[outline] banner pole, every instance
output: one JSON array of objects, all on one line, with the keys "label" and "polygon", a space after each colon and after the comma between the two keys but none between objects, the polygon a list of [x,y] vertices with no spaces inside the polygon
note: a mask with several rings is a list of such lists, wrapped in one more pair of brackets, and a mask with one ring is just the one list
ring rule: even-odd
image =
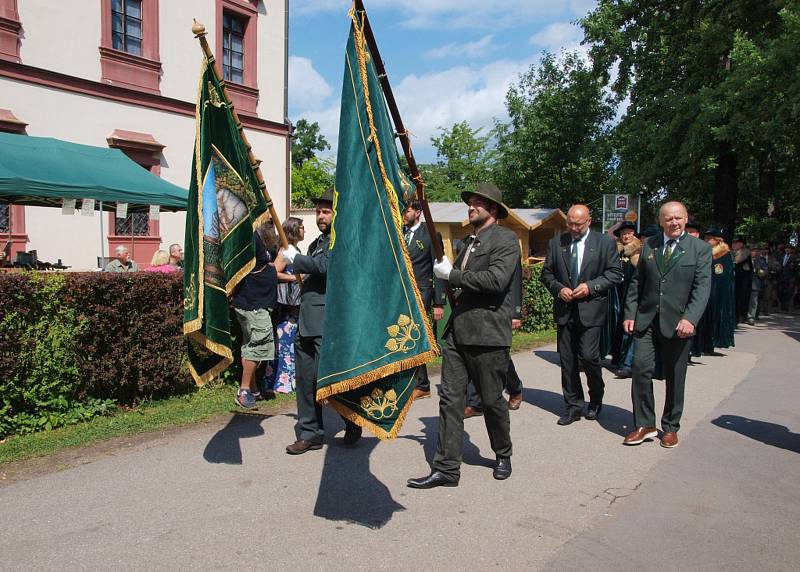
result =
[{"label": "banner pole", "polygon": [[[412,151],[408,133],[404,126],[376,41],[362,0],[354,0],[355,12],[363,14],[363,24],[366,41],[378,74],[383,93],[406,159],[415,185],[417,199],[421,205],[437,262],[444,258],[443,249],[438,237],[424,190],[424,183]],[[445,288],[452,309],[455,305],[455,300],[449,283],[445,280]]]},{"label": "banner pole", "polygon": [[[225,81],[215,57],[210,48],[206,38],[207,33],[204,25],[195,20],[191,30],[199,41],[207,62],[212,68],[214,74],[222,88],[224,99],[231,112],[240,135],[248,151],[248,158],[256,176],[258,184],[269,207],[269,212],[279,237],[282,247],[287,248],[289,244],[277,212],[268,191],[262,174],[260,170],[260,161],[256,159],[252,151],[252,147],[247,138],[237,112],[228,94]],[[301,283],[299,276],[297,283]]]}]

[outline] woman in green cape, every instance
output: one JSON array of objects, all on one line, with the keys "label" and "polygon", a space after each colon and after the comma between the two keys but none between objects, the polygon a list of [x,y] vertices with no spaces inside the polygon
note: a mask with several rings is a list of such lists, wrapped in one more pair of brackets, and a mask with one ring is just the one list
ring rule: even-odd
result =
[{"label": "woman in green cape", "polygon": [[707,355],[715,354],[715,348],[728,348],[734,346],[734,332],[736,324],[734,283],[734,262],[728,245],[724,242],[722,232],[717,228],[711,228],[704,235],[704,239],[712,246],[712,284],[710,298],[702,320],[701,335],[700,339],[702,352]]}]

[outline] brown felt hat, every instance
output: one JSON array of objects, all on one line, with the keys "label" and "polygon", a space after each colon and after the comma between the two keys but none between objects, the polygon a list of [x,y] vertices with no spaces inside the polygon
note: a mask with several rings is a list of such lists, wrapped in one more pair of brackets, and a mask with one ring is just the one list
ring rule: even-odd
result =
[{"label": "brown felt hat", "polygon": [[506,218],[508,215],[509,209],[502,201],[502,193],[495,184],[487,183],[478,183],[475,190],[467,191],[463,191],[461,194],[462,199],[466,204],[471,196],[476,195],[491,201],[495,203],[498,207],[498,219]]}]

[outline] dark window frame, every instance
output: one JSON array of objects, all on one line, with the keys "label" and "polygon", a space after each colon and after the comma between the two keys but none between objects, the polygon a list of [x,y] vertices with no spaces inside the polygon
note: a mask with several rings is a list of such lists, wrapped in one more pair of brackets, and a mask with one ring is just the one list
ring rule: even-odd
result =
[{"label": "dark window frame", "polygon": [[[240,15],[224,9],[223,14],[223,73],[225,81],[231,81],[240,84],[244,84],[245,70],[245,42],[248,20]],[[238,39],[241,47],[241,51],[235,51],[233,44],[234,39]],[[235,67],[234,60],[235,55],[240,56],[241,68]]]},{"label": "dark window frame", "polygon": [[10,215],[10,210],[11,206],[7,203],[0,203],[0,233],[8,235],[11,231],[10,224],[11,220]]},{"label": "dark window frame", "polygon": [[[144,4],[144,0],[111,0],[111,9],[112,27],[111,31],[112,41],[112,48],[141,57],[143,53],[144,35],[144,15],[143,17]],[[138,3],[138,18],[129,14],[129,3]],[[139,30],[139,35],[138,37],[129,31],[129,23],[135,23],[138,22]],[[115,20],[118,15],[121,19],[122,30],[115,29]],[[119,11],[118,7],[121,7],[122,11]]]}]

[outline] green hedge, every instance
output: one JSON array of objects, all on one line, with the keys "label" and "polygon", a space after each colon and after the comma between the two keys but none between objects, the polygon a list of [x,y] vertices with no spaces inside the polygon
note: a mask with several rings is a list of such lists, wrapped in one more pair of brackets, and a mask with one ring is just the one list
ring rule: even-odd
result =
[{"label": "green hedge", "polygon": [[556,328],[552,311],[553,297],[540,281],[541,270],[543,265],[539,263],[534,265],[523,265],[523,321],[522,330],[528,332],[537,332]]},{"label": "green hedge", "polygon": [[144,399],[159,398],[185,392],[194,387],[184,363],[185,343],[182,334],[182,276],[152,273],[119,274],[97,273],[2,273],[0,277],[0,437],[72,424],[112,410],[117,405],[129,405]]}]

